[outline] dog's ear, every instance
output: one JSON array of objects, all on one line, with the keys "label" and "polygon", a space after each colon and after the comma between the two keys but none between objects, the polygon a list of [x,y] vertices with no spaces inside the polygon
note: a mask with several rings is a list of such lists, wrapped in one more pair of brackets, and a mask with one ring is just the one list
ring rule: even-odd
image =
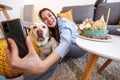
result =
[{"label": "dog's ear", "polygon": [[27,33],[31,35],[34,27],[36,25],[32,25],[27,29]]},{"label": "dog's ear", "polygon": [[32,30],[33,32],[32,28],[29,28],[28,31],[28,36],[29,36],[31,40],[35,41],[35,40]]},{"label": "dog's ear", "polygon": [[28,32],[32,31],[32,30],[35,25],[32,25],[28,28],[27,29]]}]

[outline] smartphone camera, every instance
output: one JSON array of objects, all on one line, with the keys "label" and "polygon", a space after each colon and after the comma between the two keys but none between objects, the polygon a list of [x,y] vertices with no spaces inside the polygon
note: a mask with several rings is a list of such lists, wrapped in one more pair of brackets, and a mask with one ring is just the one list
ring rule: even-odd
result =
[{"label": "smartphone camera", "polygon": [[4,28],[5,33],[9,33],[10,31],[9,32],[9,27],[7,23],[3,23],[3,28],[4,26],[3,30]]}]

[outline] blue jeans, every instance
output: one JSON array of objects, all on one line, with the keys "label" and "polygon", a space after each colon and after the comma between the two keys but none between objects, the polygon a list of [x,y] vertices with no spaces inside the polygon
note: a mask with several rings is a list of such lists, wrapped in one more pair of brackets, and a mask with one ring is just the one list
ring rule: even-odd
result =
[{"label": "blue jeans", "polygon": [[65,57],[66,58],[78,58],[83,56],[86,52],[86,51],[82,49],[78,46],[75,44],[71,44],[70,46],[70,50]]}]

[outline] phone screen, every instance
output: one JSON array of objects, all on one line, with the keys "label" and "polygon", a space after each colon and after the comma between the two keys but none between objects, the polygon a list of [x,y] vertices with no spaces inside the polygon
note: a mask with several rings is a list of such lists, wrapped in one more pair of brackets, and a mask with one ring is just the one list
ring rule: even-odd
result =
[{"label": "phone screen", "polygon": [[[26,33],[24,28],[23,27],[21,20],[18,18],[16,19],[14,19],[6,21],[2,21],[1,23],[2,27],[2,32],[3,30],[4,36],[7,38],[5,39],[10,38],[12,38],[16,43],[18,47],[19,53],[19,55],[22,59],[28,52],[28,51],[25,40],[26,36]],[[11,49],[9,42],[8,43],[8,47]]]}]

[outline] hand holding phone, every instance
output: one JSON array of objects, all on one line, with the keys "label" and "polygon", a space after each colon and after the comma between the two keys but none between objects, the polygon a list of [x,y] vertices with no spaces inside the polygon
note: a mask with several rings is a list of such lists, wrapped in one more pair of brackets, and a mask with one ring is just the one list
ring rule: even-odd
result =
[{"label": "hand holding phone", "polygon": [[[3,21],[1,22],[2,30],[4,34],[4,37],[5,35],[6,39],[8,38],[12,38],[16,43],[18,47],[19,55],[22,59],[28,52],[28,51],[25,40],[26,36],[27,36],[24,28],[23,27],[21,20],[18,18],[16,19],[9,20],[7,21]],[[8,46],[10,49],[11,51],[11,48],[9,42],[7,41],[8,42]]]}]

